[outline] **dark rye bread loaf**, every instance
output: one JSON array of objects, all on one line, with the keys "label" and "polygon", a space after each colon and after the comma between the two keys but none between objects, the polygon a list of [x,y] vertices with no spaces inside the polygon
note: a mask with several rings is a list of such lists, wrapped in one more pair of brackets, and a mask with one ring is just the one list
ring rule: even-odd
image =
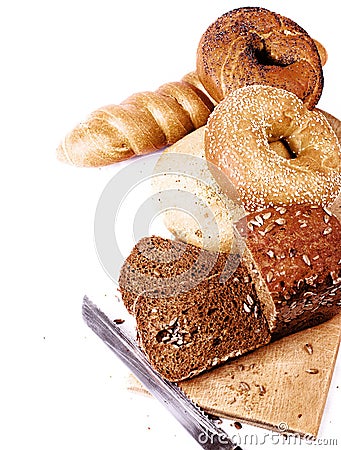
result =
[{"label": "dark rye bread loaf", "polygon": [[288,207],[269,208],[261,212],[249,214],[245,220],[236,226],[245,239],[246,247],[243,258],[255,286],[264,313],[274,339],[323,322],[341,310],[341,224],[331,212],[318,206],[308,205],[295,205]]},{"label": "dark rye bread loaf", "polygon": [[243,354],[269,342],[270,336],[275,339],[325,321],[341,310],[341,250],[340,246],[341,228],[340,222],[328,211],[320,207],[309,205],[297,205],[288,207],[277,207],[250,214],[236,225],[245,242],[244,252],[239,256],[207,252],[191,245],[155,237],[144,238],[135,247],[123,265],[119,282],[123,300],[130,313],[135,314],[140,345],[157,371],[170,380],[175,381],[191,377],[230,358]]},{"label": "dark rye bread loaf", "polygon": [[[167,379],[175,381],[191,377],[222,362],[255,349],[270,342],[270,335],[267,323],[261,311],[255,290],[245,266],[239,263],[238,255],[229,257],[225,254],[211,253],[188,244],[168,240],[157,237],[149,237],[141,240],[133,250],[122,267],[120,279],[120,288],[123,300],[129,311],[135,315],[139,342],[154,368]],[[233,272],[232,279],[225,280],[224,274]]]}]

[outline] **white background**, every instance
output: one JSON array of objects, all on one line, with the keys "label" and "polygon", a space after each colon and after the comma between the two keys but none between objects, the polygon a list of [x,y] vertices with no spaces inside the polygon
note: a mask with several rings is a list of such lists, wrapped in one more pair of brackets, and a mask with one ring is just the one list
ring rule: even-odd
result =
[{"label": "white background", "polygon": [[[329,60],[324,70],[325,86],[319,106],[341,119],[339,72],[340,16],[335,1],[203,1],[173,0],[169,2],[128,0],[122,2],[101,0],[13,1],[2,4],[0,19],[0,49],[1,171],[1,291],[0,448],[8,450],[16,449],[106,449],[147,447],[151,449],[194,449],[199,447],[155,400],[133,394],[126,390],[127,370],[83,323],[81,316],[81,299],[86,293],[95,301],[113,302],[114,286],[98,262],[93,241],[93,218],[98,199],[107,182],[123,164],[101,169],[78,169],[56,162],[55,149],[66,132],[93,110],[105,104],[118,103],[134,92],[155,89],[164,82],[179,80],[185,73],[194,69],[197,44],[203,32],[221,14],[236,7],[252,5],[263,6],[292,18],[328,48]],[[341,438],[339,425],[341,368],[339,359],[333,380],[320,434],[320,438]],[[237,431],[226,421],[224,425],[230,433]],[[269,439],[264,448],[276,448]],[[262,429],[251,429],[262,436]]]}]

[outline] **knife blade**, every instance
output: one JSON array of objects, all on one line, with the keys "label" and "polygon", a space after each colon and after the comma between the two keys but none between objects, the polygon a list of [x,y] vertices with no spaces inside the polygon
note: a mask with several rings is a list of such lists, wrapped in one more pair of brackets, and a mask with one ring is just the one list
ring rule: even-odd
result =
[{"label": "knife blade", "polygon": [[82,314],[84,320],[93,332],[99,336],[103,341],[127,366],[130,370],[153,396],[163,404],[168,410],[182,425],[199,444],[206,450],[242,450],[237,444],[233,443],[224,430],[219,427],[205,414],[203,410],[186,396],[176,383],[170,382],[160,376],[151,366],[146,357],[137,344],[125,331],[113,322],[86,296],[83,297]]}]

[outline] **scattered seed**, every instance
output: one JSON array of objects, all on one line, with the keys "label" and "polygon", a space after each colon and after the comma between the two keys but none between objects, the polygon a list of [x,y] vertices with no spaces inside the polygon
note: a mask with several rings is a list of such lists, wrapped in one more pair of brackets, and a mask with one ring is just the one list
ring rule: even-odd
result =
[{"label": "scattered seed", "polygon": [[261,225],[257,220],[253,219],[252,219],[248,222],[255,226],[260,227]]},{"label": "scattered seed", "polygon": [[297,250],[293,248],[292,247],[289,251],[289,257],[293,257],[297,254]]},{"label": "scattered seed", "polygon": [[309,258],[305,253],[302,257],[303,261],[309,266],[311,266],[311,263]]},{"label": "scattered seed", "polygon": [[275,220],[275,223],[279,225],[284,225],[286,223],[286,219],[282,218],[279,218]]},{"label": "scattered seed", "polygon": [[246,298],[248,303],[249,303],[249,304],[251,307],[254,303],[254,301],[252,297],[248,294]]},{"label": "scattered seed", "polygon": [[263,396],[266,392],[266,390],[264,386],[262,385],[260,385],[259,388],[259,395]]},{"label": "scattered seed", "polygon": [[264,223],[263,219],[260,215],[256,215],[255,218],[256,221],[261,225],[265,224]]},{"label": "scattered seed", "polygon": [[177,322],[178,318],[176,317],[169,322],[169,326],[172,327]]},{"label": "scattered seed", "polygon": [[245,303],[243,303],[243,307],[245,311],[245,312],[250,313],[251,311],[250,307]]},{"label": "scattered seed", "polygon": [[332,227],[328,227],[324,229],[323,234],[324,235],[330,235],[328,234],[332,233]]},{"label": "scattered seed", "polygon": [[244,391],[249,391],[250,389],[250,387],[248,383],[244,382],[240,382],[240,388]]},{"label": "scattered seed", "polygon": [[318,374],[319,372],[319,370],[315,368],[311,368],[313,369],[307,369],[306,372],[310,374]]},{"label": "scattered seed", "polygon": [[265,253],[271,258],[273,258],[275,256],[275,252],[274,254],[273,250],[270,250]]},{"label": "scattered seed", "polygon": [[153,275],[160,276],[161,275],[160,271],[158,269],[154,269],[153,273],[155,274]]},{"label": "scattered seed", "polygon": [[330,216],[326,214],[323,219],[326,224],[328,224],[330,220]]},{"label": "scattered seed", "polygon": [[300,279],[297,283],[297,289],[300,289],[304,282],[303,279]]},{"label": "scattered seed", "polygon": [[254,310],[254,315],[257,320],[258,317],[258,307],[259,306],[255,305]]},{"label": "scattered seed", "polygon": [[244,369],[244,365],[240,364],[237,366],[237,367],[239,371],[243,371]]},{"label": "scattered seed", "polygon": [[278,209],[278,212],[281,214],[285,214],[287,210],[285,209],[287,208],[282,207]]},{"label": "scattered seed", "polygon": [[251,232],[252,230],[253,232],[253,224],[250,222],[248,222],[247,226]]},{"label": "scattered seed", "polygon": [[274,276],[273,272],[271,271],[269,271],[266,276],[267,281],[269,284],[272,280]]},{"label": "scattered seed", "polygon": [[313,348],[311,344],[310,343],[306,343],[304,347],[308,354],[312,355],[313,353]]},{"label": "scattered seed", "polygon": [[267,220],[271,217],[272,213],[270,212],[266,212],[268,213],[263,214],[263,219],[266,220]]},{"label": "scattered seed", "polygon": [[118,325],[122,324],[126,321],[123,319],[114,319],[114,323]]},{"label": "scattered seed", "polygon": [[214,421],[220,424],[222,423],[222,419],[218,416],[207,412],[205,410],[205,413],[209,419]]},{"label": "scattered seed", "polygon": [[264,232],[265,234],[269,232],[275,228],[275,224],[274,223],[270,223],[264,230]]}]

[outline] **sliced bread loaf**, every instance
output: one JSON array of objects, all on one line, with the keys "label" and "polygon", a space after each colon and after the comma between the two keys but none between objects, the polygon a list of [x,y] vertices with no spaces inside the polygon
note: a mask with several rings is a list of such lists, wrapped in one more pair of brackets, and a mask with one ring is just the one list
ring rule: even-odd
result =
[{"label": "sliced bread loaf", "polygon": [[341,310],[341,224],[330,212],[318,206],[308,205],[296,205],[288,207],[276,207],[250,214],[236,225],[245,242],[244,252],[239,255],[209,252],[194,246],[157,237],[144,238],[135,247],[123,265],[119,282],[123,300],[130,313],[135,314],[140,345],[147,355],[152,365],[166,378],[173,381],[189,378],[222,362],[250,351],[268,343],[271,339],[276,339],[327,320]]},{"label": "sliced bread loaf", "polygon": [[[126,261],[121,271],[120,286],[123,300],[129,311],[134,313],[136,318],[139,342],[155,369],[167,379],[175,381],[191,377],[222,362],[255,349],[270,342],[270,335],[267,323],[261,311],[257,296],[246,267],[239,263],[239,256],[214,253],[199,249],[189,244],[167,240],[157,237],[150,237],[141,240]],[[224,273],[233,271],[232,279],[226,281]]]}]

